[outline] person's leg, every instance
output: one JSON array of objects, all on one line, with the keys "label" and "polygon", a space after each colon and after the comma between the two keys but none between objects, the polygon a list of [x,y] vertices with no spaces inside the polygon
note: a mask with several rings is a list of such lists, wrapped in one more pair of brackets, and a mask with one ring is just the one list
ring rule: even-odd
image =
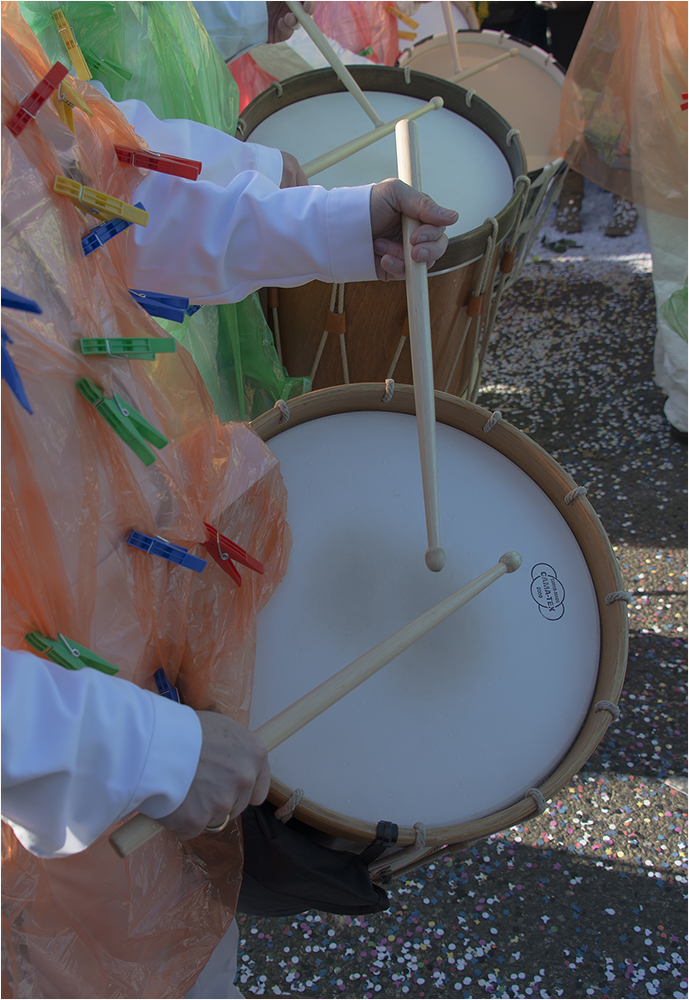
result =
[{"label": "person's leg", "polygon": [[633,232],[636,227],[638,220],[638,215],[634,204],[618,195],[613,194],[613,209],[611,218],[605,230],[605,235],[609,237],[617,237],[629,235]]},{"label": "person's leg", "polygon": [[240,998],[245,996],[233,985],[237,970],[237,954],[239,939],[237,924],[234,919],[228,930],[215,949],[195,985],[185,996],[194,1000],[222,1000],[222,998]]},{"label": "person's leg", "polygon": [[580,213],[584,190],[584,177],[573,169],[569,169],[564,181],[559,197],[555,225],[558,231],[564,233],[578,233],[582,231]]}]

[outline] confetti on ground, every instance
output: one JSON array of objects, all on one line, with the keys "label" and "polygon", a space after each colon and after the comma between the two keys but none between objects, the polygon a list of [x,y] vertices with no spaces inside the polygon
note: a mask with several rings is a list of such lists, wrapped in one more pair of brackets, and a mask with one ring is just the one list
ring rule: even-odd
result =
[{"label": "confetti on ground", "polygon": [[[586,490],[615,547],[626,589],[631,592],[629,668],[620,703],[622,713],[580,775],[562,789],[539,818],[495,835],[461,855],[441,859],[392,884],[388,911],[371,916],[340,919],[313,912],[293,918],[240,918],[240,967],[237,985],[246,996],[523,998],[528,997],[687,997],[686,904],[686,483],[686,447],[671,440],[651,371],[655,317],[649,249],[640,225],[632,236],[612,240],[602,235],[611,209],[611,196],[586,183],[582,232],[560,253],[536,241],[531,261],[503,300],[479,403],[496,410],[543,446]],[[555,246],[562,236],[549,224],[542,233]]]}]

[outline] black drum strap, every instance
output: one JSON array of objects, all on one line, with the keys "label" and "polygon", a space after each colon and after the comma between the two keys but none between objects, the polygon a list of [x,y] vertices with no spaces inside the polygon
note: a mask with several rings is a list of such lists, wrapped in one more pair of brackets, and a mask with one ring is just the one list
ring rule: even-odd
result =
[{"label": "black drum strap", "polygon": [[358,857],[365,865],[369,865],[383,854],[385,850],[395,845],[398,839],[399,829],[397,825],[393,823],[385,821],[380,821],[377,826],[376,834],[376,838]]}]

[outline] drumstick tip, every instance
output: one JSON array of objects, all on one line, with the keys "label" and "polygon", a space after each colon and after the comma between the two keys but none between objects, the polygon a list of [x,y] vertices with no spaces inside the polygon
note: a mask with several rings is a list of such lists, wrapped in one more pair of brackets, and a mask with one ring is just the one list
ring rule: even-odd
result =
[{"label": "drumstick tip", "polygon": [[433,572],[438,572],[442,570],[445,564],[446,558],[443,548],[438,547],[434,547],[428,549],[425,555],[425,561],[428,569]]},{"label": "drumstick tip", "polygon": [[430,103],[433,109],[436,110],[441,108],[444,106],[444,102],[443,98],[439,96],[435,96],[435,97],[431,99]]},{"label": "drumstick tip", "polygon": [[521,557],[519,553],[512,551],[501,556],[499,561],[505,565],[507,573],[511,573],[519,569],[522,563]]}]

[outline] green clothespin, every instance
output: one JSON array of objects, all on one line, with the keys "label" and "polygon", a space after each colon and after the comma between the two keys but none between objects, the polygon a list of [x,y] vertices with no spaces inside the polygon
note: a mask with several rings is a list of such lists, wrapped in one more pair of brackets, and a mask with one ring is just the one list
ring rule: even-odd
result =
[{"label": "green clothespin", "polygon": [[148,360],[155,359],[156,353],[174,353],[176,349],[176,342],[174,338],[82,338],[80,342],[82,355],[106,355],[116,358],[122,358]]},{"label": "green clothespin", "polygon": [[133,74],[123,67],[107,58],[101,58],[92,50],[88,48],[82,47],[82,53],[91,73],[96,77],[100,71],[102,71],[101,67],[112,72],[124,81],[130,81]]},{"label": "green clothespin", "polygon": [[157,457],[147,445],[146,440],[158,448],[163,448],[168,444],[168,440],[142,417],[131,405],[114,392],[113,398],[106,398],[100,388],[86,378],[82,378],[77,381],[77,387],[84,397],[110,425],[123,440],[147,466],[153,464]]},{"label": "green clothespin", "polygon": [[57,640],[44,637],[40,632],[35,631],[25,635],[25,640],[32,649],[41,654],[53,662],[68,669],[75,670],[85,667],[89,667],[110,675],[118,674],[119,669],[80,644],[59,634]]}]

